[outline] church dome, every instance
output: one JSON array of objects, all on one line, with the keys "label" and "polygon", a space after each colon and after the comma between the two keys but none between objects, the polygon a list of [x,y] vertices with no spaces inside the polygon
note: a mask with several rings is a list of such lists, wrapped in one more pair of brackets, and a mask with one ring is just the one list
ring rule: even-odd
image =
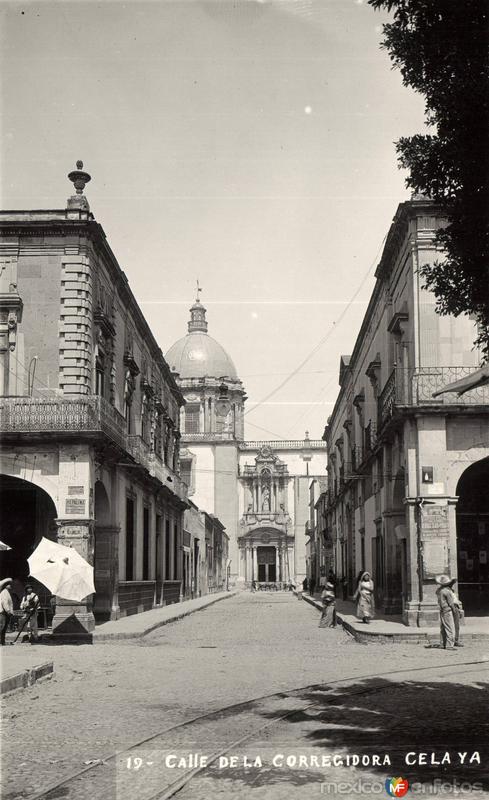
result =
[{"label": "church dome", "polygon": [[231,358],[220,344],[207,333],[207,322],[205,316],[206,310],[198,299],[191,308],[191,318],[188,324],[189,333],[174,344],[166,353],[165,358],[171,370],[177,372],[181,379],[200,378],[206,377],[221,378],[227,377],[233,380],[238,380],[236,368]]}]

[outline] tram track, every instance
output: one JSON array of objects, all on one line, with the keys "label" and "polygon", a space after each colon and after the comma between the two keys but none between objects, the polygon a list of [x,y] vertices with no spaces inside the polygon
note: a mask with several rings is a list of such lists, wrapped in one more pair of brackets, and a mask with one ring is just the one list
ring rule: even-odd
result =
[{"label": "tram track", "polygon": [[[280,722],[291,718],[319,704],[331,705],[355,696],[369,694],[389,689],[384,681],[399,675],[432,672],[438,676],[441,671],[489,664],[488,658],[474,661],[456,662],[353,676],[321,684],[315,684],[261,696],[217,709],[168,727],[92,763],[28,796],[24,800],[108,800],[112,797],[145,800],[168,800],[223,756]],[[192,764],[174,779],[175,770],[165,764],[164,754],[191,753],[195,751],[205,756],[204,763]],[[319,692],[321,696],[306,703],[300,697],[305,692]],[[349,688],[364,680],[373,680],[374,684],[367,687]],[[263,724],[263,718],[268,716],[269,720]]]}]

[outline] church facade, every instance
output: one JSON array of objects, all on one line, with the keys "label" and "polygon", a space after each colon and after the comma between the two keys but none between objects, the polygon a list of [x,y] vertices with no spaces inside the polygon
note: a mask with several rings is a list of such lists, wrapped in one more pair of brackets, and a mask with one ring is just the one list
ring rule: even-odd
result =
[{"label": "church facade", "polygon": [[301,581],[305,575],[305,524],[308,517],[309,487],[312,477],[326,475],[326,444],[322,441],[311,441],[306,433],[304,440],[274,441],[247,441],[244,436],[245,390],[232,360],[222,346],[209,335],[205,308],[198,297],[191,308],[187,335],[178,340],[167,352],[165,358],[185,399],[180,424],[182,434],[180,460],[182,478],[189,486],[189,496],[197,506],[218,517],[224,524],[229,540],[228,574],[231,584],[250,586],[252,581],[278,585]]}]

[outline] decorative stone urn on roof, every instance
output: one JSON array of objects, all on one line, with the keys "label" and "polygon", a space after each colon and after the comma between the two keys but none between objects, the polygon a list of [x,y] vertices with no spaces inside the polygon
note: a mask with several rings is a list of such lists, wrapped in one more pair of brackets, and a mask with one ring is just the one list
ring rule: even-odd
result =
[{"label": "decorative stone urn on roof", "polygon": [[89,211],[89,203],[83,193],[86,184],[91,180],[91,175],[83,171],[83,161],[79,160],[76,163],[77,169],[69,173],[67,177],[73,183],[76,190],[76,194],[68,198],[67,207],[71,209],[75,208]]}]

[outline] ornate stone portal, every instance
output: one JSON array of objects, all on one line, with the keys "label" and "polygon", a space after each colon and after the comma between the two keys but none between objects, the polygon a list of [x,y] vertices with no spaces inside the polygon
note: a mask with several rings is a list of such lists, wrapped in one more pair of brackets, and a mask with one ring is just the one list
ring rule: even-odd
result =
[{"label": "ornate stone portal", "polygon": [[241,479],[245,489],[245,512],[240,521],[239,549],[240,553],[240,577],[248,585],[253,581],[261,583],[284,583],[293,578],[294,536],[288,534],[292,522],[288,512],[288,485],[290,478],[286,464],[279,459],[267,445],[260,449],[255,461],[255,465],[246,465]]}]

